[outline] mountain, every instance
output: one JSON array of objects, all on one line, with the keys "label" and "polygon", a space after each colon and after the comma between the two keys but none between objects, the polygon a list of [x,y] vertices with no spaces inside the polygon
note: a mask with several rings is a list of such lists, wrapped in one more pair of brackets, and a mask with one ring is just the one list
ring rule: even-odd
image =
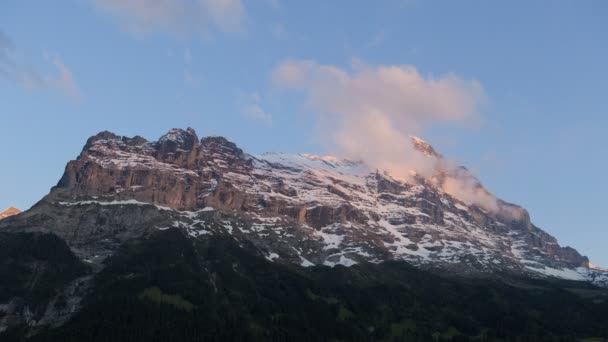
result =
[{"label": "mountain", "polygon": [[11,206],[4,211],[0,213],[0,220],[1,220],[10,216],[16,215],[21,213],[22,211],[19,209]]},{"label": "mountain", "polygon": [[[362,162],[304,154],[267,153],[259,156],[247,154],[222,136],[199,139],[194,129],[173,129],[156,141],[104,132],[90,138],[77,159],[69,162],[59,183],[26,213],[0,221],[0,243],[5,251],[0,254],[0,275],[9,279],[0,299],[0,332],[7,331],[7,336],[95,340],[83,331],[94,331],[120,317],[144,328],[158,322],[126,315],[136,308],[155,316],[154,303],[175,311],[168,321],[200,338],[204,332],[197,330],[222,326],[239,335],[212,334],[230,339],[275,339],[278,328],[284,340],[354,339],[402,338],[413,324],[421,341],[435,332],[444,340],[490,332],[488,336],[557,332],[559,336],[588,336],[605,336],[608,292],[596,286],[608,286],[608,272],[590,264],[588,259],[532,224],[526,209],[497,199],[491,207],[459,199],[445,191],[443,185],[452,179],[466,179],[477,193],[493,196],[466,168],[443,169],[429,176],[416,175],[404,182],[383,171],[372,169]],[[441,163],[443,158],[428,142],[412,137],[413,147],[425,157]],[[497,323],[505,317],[487,321],[489,312],[509,314],[513,302],[527,309],[504,326]],[[334,325],[328,336],[310,332],[328,324],[308,315],[333,315]],[[553,310],[580,311],[580,320],[568,322],[552,317]],[[434,308],[438,305],[468,316],[464,319]],[[121,301],[116,307],[107,305],[109,297]],[[304,312],[296,313],[284,305],[300,307]],[[424,320],[412,320],[418,312]],[[375,304],[385,307],[376,313]]]},{"label": "mountain", "polygon": [[[441,190],[428,178],[418,177],[408,184],[385,173],[371,169],[361,162],[304,154],[299,155],[272,153],[256,156],[246,154],[233,143],[221,137],[207,137],[199,140],[194,130],[173,129],[157,141],[150,142],[141,137],[125,138],[105,131],[89,139],[77,160],[69,162],[63,176],[56,187],[29,211],[4,225],[8,230],[50,231],[65,239],[81,258],[99,263],[123,241],[151,229],[181,228],[194,238],[223,234],[254,244],[268,259],[308,266],[341,264],[347,266],[362,262],[380,262],[386,260],[406,260],[413,264],[455,268],[473,272],[512,271],[590,281],[600,284],[608,280],[604,275],[589,267],[589,261],[572,248],[559,246],[556,239],[532,224],[528,214],[523,208],[501,201],[497,213],[461,201]],[[432,158],[441,157],[428,143],[417,138],[412,141],[424,154]]]}]

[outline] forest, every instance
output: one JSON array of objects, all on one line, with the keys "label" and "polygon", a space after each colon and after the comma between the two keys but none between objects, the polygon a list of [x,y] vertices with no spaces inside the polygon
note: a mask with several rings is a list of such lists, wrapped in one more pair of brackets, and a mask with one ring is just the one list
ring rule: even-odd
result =
[{"label": "forest", "polygon": [[[15,327],[0,335],[2,341],[367,341],[597,341],[608,336],[608,291],[586,283],[553,279],[534,279],[508,274],[487,276],[460,275],[435,269],[422,270],[398,261],[331,268],[320,266],[306,268],[269,262],[252,246],[219,236],[200,240],[188,238],[179,229],[169,229],[126,244],[113,256],[107,259],[103,269],[93,277],[91,286],[80,310],[65,324],[57,328],[32,329],[26,326]],[[14,298],[33,309],[35,315],[41,315],[54,297],[53,305],[65,305],[65,300],[56,300],[70,281],[93,271],[75,257],[62,240],[51,234],[32,233],[6,234],[0,236],[0,303]]]}]

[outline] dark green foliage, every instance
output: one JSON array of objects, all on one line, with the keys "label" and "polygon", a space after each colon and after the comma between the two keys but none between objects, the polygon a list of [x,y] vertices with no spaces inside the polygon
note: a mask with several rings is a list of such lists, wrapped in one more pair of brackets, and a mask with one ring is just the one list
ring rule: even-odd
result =
[{"label": "dark green foliage", "polygon": [[16,297],[20,298],[27,305],[39,308],[43,308],[46,303],[57,294],[59,290],[72,280],[86,273],[87,269],[72,253],[63,240],[53,234],[31,233],[0,233],[0,303],[5,303]]},{"label": "dark green foliage", "polygon": [[163,291],[156,287],[150,287],[152,288],[147,288],[137,297],[141,300],[146,300],[151,301],[158,304],[166,304],[171,305],[179,309],[191,312],[193,308],[193,304],[185,300],[179,295],[168,295],[162,292]]},{"label": "dark green foliage", "polygon": [[141,241],[129,244],[108,261],[103,271],[96,277],[92,293],[86,300],[84,308],[63,327],[38,334],[31,341],[575,341],[585,337],[608,337],[608,291],[584,283],[560,281],[536,280],[505,275],[502,279],[462,277],[417,269],[401,261],[333,268],[321,267],[305,268],[268,262],[251,247],[227,238],[215,237],[202,241],[190,240],[179,230],[169,229]]}]

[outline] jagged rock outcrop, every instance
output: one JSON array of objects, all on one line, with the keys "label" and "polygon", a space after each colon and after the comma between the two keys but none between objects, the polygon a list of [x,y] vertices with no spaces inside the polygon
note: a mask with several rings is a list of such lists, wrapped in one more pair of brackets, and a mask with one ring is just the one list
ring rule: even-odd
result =
[{"label": "jagged rock outcrop", "polygon": [[[69,162],[62,177],[50,193],[27,211],[0,221],[0,233],[53,233],[65,241],[73,253],[95,273],[104,268],[104,261],[126,243],[172,227],[182,229],[191,239],[207,239],[213,236],[226,236],[254,249],[271,262],[290,263],[306,267],[315,265],[350,266],[359,263],[378,263],[389,260],[403,260],[415,265],[454,271],[492,273],[512,272],[534,276],[552,276],[608,286],[608,271],[595,266],[589,268],[589,260],[570,247],[561,247],[556,239],[532,224],[526,209],[497,199],[495,211],[456,199],[440,187],[450,177],[467,177],[477,190],[490,194],[465,168],[440,172],[430,177],[416,175],[407,181],[395,179],[386,173],[371,169],[361,162],[304,154],[297,155],[272,153],[256,156],[245,153],[233,143],[221,137],[199,138],[194,130],[173,129],[156,141],[150,141],[138,136],[130,138],[104,131],[90,138],[77,159]],[[59,292],[68,295],[71,306],[69,311],[54,308],[55,298],[40,314],[33,314],[29,306],[13,301],[0,304],[0,331],[23,323],[31,327],[60,325],[79,309],[80,301],[86,294],[91,274],[69,280]],[[423,156],[441,161],[441,155],[429,144],[417,138],[411,141]]]},{"label": "jagged rock outcrop", "polygon": [[20,209],[16,208],[11,206],[4,211],[2,212],[0,212],[0,220],[4,219],[5,218],[19,214],[22,212]]},{"label": "jagged rock outcrop", "polygon": [[[589,260],[571,248],[559,246],[556,239],[532,224],[526,209],[498,200],[496,212],[462,201],[448,194],[437,185],[455,172],[473,178],[464,168],[427,177],[417,176],[408,181],[395,179],[388,174],[370,169],[364,163],[329,157],[272,153],[256,156],[247,154],[223,137],[206,137],[200,140],[192,128],[171,130],[157,141],[149,141],[141,137],[127,138],[104,131],[89,139],[77,159],[69,162],[61,179],[48,195],[27,212],[0,224],[0,231],[51,231],[67,241],[80,257],[94,263],[99,263],[125,241],[157,229],[180,226],[196,239],[213,234],[228,234],[238,240],[252,243],[271,261],[296,263],[306,266],[316,264],[349,266],[356,263],[400,259],[419,265],[463,268],[473,272],[510,271],[608,283],[608,277],[596,269],[589,269]],[[442,158],[431,145],[418,138],[412,138],[413,146],[428,158]],[[472,180],[480,190],[488,192],[477,180]]]}]

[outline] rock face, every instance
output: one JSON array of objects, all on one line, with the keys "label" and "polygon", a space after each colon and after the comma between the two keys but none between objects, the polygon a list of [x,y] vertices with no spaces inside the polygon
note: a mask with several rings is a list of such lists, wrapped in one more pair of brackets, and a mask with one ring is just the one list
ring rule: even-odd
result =
[{"label": "rock face", "polygon": [[19,209],[11,206],[11,207],[0,213],[0,220],[1,220],[10,216],[13,216],[21,213],[22,211]]},{"label": "rock face", "polygon": [[[200,138],[190,129],[173,129],[156,141],[150,141],[138,136],[129,139],[104,131],[90,138],[77,159],[69,162],[62,177],[49,194],[24,213],[0,220],[0,244],[14,247],[13,254],[3,260],[10,266],[25,273],[14,277],[19,281],[39,278],[40,273],[53,274],[52,270],[67,267],[73,270],[70,277],[57,280],[60,288],[48,304],[41,303],[32,313],[34,307],[18,296],[0,304],[0,332],[24,324],[33,329],[44,326],[59,326],[78,311],[96,273],[105,267],[104,262],[129,241],[147,238],[169,228],[178,228],[190,238],[206,244],[217,238],[227,238],[273,262],[301,265],[350,266],[359,263],[379,263],[390,260],[402,260],[420,267],[463,273],[497,274],[507,272],[537,277],[550,276],[590,282],[608,288],[608,271],[591,264],[573,248],[559,246],[556,239],[532,224],[526,209],[497,199],[493,210],[460,200],[443,191],[442,184],[452,177],[464,178],[478,193],[490,195],[480,182],[464,168],[439,172],[429,177],[415,175],[408,181],[395,179],[390,174],[371,169],[361,162],[304,154],[270,153],[256,156],[245,153],[233,143],[221,137]],[[52,254],[62,245],[71,252],[52,266],[29,241],[28,232],[49,244],[44,250]],[[412,144],[423,156],[440,162],[443,158],[429,143],[412,137]],[[29,246],[33,255],[24,257],[21,264],[15,264],[22,250]],[[93,274],[81,271],[78,263],[85,265]],[[21,241],[21,245],[6,242],[6,238]],[[69,305],[56,307],[64,297]],[[40,281],[37,286],[45,287],[48,282]]]},{"label": "rock face", "polygon": [[[233,143],[221,137],[206,137],[200,140],[193,129],[173,129],[156,141],[149,141],[141,137],[127,138],[105,131],[90,138],[78,158],[68,163],[63,176],[49,194],[27,212],[0,222],[0,231],[19,231],[52,232],[64,239],[80,258],[98,266],[124,242],[159,229],[179,227],[196,240],[219,234],[228,235],[240,242],[253,245],[272,262],[295,263],[302,266],[321,265],[351,265],[363,262],[378,263],[387,260],[404,260],[423,267],[436,267],[467,272],[519,272],[535,276],[553,276],[608,285],[608,274],[601,269],[589,267],[589,260],[572,248],[560,246],[555,238],[533,225],[525,209],[499,200],[494,212],[455,198],[434,185],[446,174],[438,174],[431,178],[416,177],[406,182],[369,168],[361,162],[304,154],[299,155],[272,153],[256,156],[245,153]],[[442,158],[429,143],[413,137],[413,146],[428,158]],[[486,191],[475,178],[478,188]]]}]

